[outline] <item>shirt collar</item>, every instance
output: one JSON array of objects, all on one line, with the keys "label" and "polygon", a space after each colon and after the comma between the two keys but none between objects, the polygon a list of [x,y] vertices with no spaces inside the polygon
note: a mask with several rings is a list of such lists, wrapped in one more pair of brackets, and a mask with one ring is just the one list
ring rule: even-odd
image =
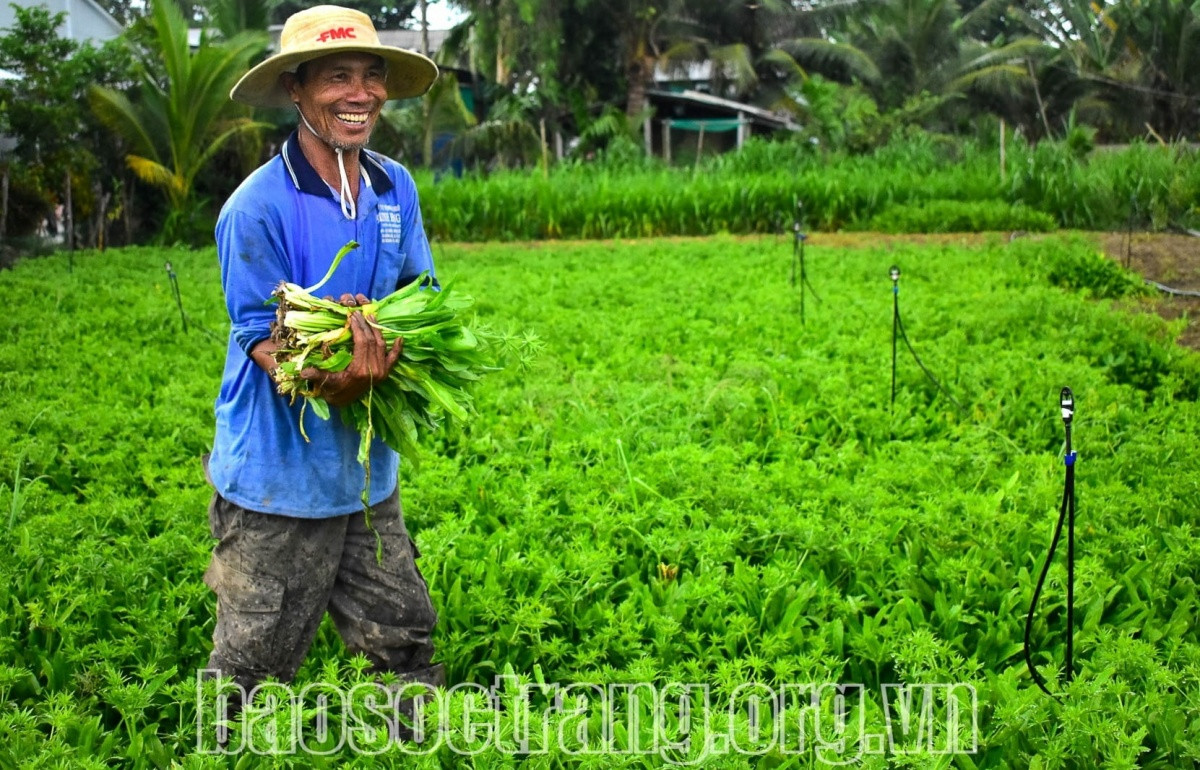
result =
[{"label": "shirt collar", "polygon": [[[321,197],[334,198],[334,193],[312,166],[301,150],[298,137],[298,131],[293,131],[281,148],[281,156],[295,188],[303,192]],[[382,195],[391,190],[394,186],[383,165],[375,154],[364,149],[359,152],[359,161],[361,169],[367,176],[367,182],[377,195]]]}]

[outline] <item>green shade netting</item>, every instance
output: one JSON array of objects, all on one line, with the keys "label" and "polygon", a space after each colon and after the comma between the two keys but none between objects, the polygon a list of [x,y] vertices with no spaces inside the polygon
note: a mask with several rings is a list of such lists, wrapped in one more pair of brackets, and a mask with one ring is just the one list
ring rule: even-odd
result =
[{"label": "green shade netting", "polygon": [[702,128],[707,133],[732,131],[737,129],[740,121],[736,118],[730,119],[671,119],[669,128],[690,131],[698,131]]}]

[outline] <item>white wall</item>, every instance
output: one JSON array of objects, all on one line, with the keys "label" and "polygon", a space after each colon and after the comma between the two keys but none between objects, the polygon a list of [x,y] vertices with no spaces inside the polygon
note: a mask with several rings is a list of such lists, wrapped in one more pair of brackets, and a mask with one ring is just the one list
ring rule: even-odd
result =
[{"label": "white wall", "polygon": [[[67,16],[59,30],[60,35],[80,42],[89,41],[96,45],[115,37],[123,31],[121,26],[93,0],[15,0],[16,4],[23,7],[43,6],[52,13],[66,12]],[[9,4],[9,0],[1,0],[0,5],[0,29],[7,30],[15,23],[15,13]]]}]

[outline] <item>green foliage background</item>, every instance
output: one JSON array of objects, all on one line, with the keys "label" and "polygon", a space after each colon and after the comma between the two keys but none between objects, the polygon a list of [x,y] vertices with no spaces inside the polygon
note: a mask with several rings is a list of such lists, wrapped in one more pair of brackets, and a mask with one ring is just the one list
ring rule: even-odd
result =
[{"label": "green foliage background", "polygon": [[1165,147],[1136,144],[1121,152],[1081,154],[1068,143],[1043,142],[1033,147],[1013,141],[1003,175],[995,149],[918,132],[867,154],[825,153],[800,142],[751,141],[741,151],[709,159],[692,168],[669,168],[652,161],[602,157],[600,162],[564,164],[546,175],[517,172],[457,178],[417,174],[425,220],[432,237],[460,241],[708,235],[723,233],[776,233],[790,229],[797,200],[806,228],[825,230],[882,230],[896,232],[1047,230],[1057,226],[1090,230],[1163,229],[1169,226],[1200,226],[1200,153],[1183,145]]},{"label": "green foliage background", "polygon": [[[864,758],[863,766],[996,767],[1182,767],[1200,760],[1196,612],[1200,456],[1195,451],[1200,362],[1170,342],[1178,327],[1113,307],[1141,302],[1137,288],[1086,240],[1054,237],[972,247],[948,245],[832,249],[810,240],[809,275],[823,299],[799,325],[797,292],[789,287],[790,240],[721,238],[702,240],[454,246],[437,255],[440,277],[477,296],[486,321],[536,331],[548,344],[532,370],[497,374],[478,391],[480,415],[467,429],[430,438],[420,473],[401,470],[405,509],[441,619],[436,641],[451,680],[483,683],[508,670],[556,681],[705,682],[720,700],[741,682],[859,682],[875,693],[883,682],[968,682],[979,691],[980,752],[956,757]],[[208,449],[224,344],[197,331],[183,336],[161,262],[172,260],[191,319],[222,339],[226,329],[214,252],[130,249],[77,257],[73,274],[60,256],[26,262],[0,276],[0,289],[22,307],[0,319],[0,520],[0,716],[0,766],[234,766],[235,760],[195,757],[194,671],[207,660],[214,600],[200,581],[210,548],[199,456]],[[1055,702],[1032,686],[1020,655],[1022,624],[1061,496],[1059,387],[1076,392],[1079,511],[1077,679]],[[888,410],[892,287],[885,273],[899,263],[905,325],[924,361],[967,408],[960,414],[902,357],[895,410]],[[1037,659],[1049,679],[1062,659],[1063,576],[1055,566],[1035,628]],[[298,680],[356,681],[362,674],[326,623]],[[790,757],[712,757],[707,766],[818,766],[814,756]],[[612,766],[615,757],[552,754],[527,758],[532,767]],[[333,766],[352,758],[300,756],[280,760],[296,766]],[[517,759],[492,751],[471,760],[478,767],[513,766]],[[442,751],[412,766],[461,766],[461,758]],[[623,757],[630,766],[659,766],[657,757]]]}]

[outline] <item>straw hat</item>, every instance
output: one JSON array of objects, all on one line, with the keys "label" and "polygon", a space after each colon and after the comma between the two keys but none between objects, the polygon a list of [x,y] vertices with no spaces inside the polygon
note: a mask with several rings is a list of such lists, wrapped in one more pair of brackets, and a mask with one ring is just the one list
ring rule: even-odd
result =
[{"label": "straw hat", "polygon": [[357,10],[331,5],[321,5],[297,12],[287,19],[281,32],[279,52],[256,66],[246,73],[233,88],[230,95],[232,99],[257,107],[290,107],[292,102],[279,80],[282,73],[293,72],[301,63],[330,54],[345,52],[364,52],[380,56],[387,64],[386,86],[389,99],[415,97],[426,92],[438,75],[437,67],[430,59],[415,52],[395,47],[380,45],[378,35],[369,17]]}]

